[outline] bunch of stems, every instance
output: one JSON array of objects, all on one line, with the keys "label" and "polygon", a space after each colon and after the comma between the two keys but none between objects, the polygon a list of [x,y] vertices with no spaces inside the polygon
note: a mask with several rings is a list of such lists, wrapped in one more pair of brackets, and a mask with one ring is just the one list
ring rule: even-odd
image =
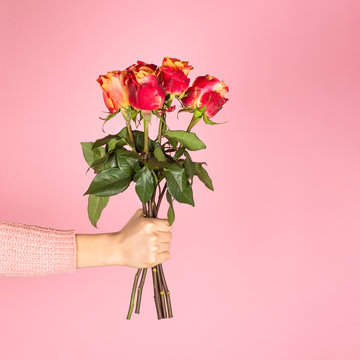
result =
[{"label": "bunch of stems", "polygon": [[[173,317],[171,302],[170,297],[170,292],[167,285],[163,269],[162,264],[151,267],[152,273],[154,294],[154,298],[158,319],[169,318]],[[147,268],[139,268],[136,273],[134,279],[127,319],[130,319],[133,311],[136,291],[137,287],[137,296],[135,309],[135,313],[139,314],[140,312],[141,298],[147,272]],[[143,216],[155,218],[157,217],[161,202],[166,191],[167,186],[166,182],[162,189],[160,183],[157,185],[158,189],[158,197],[156,202],[156,187],[151,198],[147,203],[143,203]],[[147,162],[149,137],[148,139],[148,125],[151,119],[151,112],[147,111],[143,111],[144,135],[144,149],[143,151],[145,163]],[[162,113],[159,123],[158,138],[158,142],[161,146],[161,141],[163,129],[163,122],[166,123],[166,113]],[[129,121],[128,132],[132,132]],[[139,286],[137,285],[140,275],[141,277]],[[170,107],[173,96],[171,96],[169,105]],[[132,141],[135,139],[131,136]],[[135,143],[133,143],[134,149],[135,147]]]},{"label": "bunch of stems", "polygon": [[[152,267],[151,266],[153,283],[155,305],[158,319],[171,318],[173,315],[170,296],[170,292],[167,285],[163,269],[162,264],[157,265]],[[137,295],[135,309],[135,313],[139,315],[143,288],[148,268],[139,268],[136,273],[134,279],[128,313],[126,319],[130,320],[134,306],[135,298],[137,287]],[[156,190],[151,198],[147,203],[143,203],[143,214],[147,217],[151,217],[156,218],[160,207],[161,201],[166,190],[167,185],[165,184],[161,190],[160,183],[158,186],[159,190],[157,203],[155,202]],[[141,275],[140,283],[137,286],[139,279]]]}]

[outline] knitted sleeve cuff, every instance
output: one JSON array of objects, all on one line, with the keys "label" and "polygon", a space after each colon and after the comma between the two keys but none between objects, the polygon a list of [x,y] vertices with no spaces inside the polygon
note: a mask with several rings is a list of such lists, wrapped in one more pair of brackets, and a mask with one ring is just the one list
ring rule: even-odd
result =
[{"label": "knitted sleeve cuff", "polygon": [[14,276],[24,276],[43,275],[66,272],[75,272],[76,268],[76,255],[77,251],[76,244],[75,230],[61,230],[50,228],[4,221],[0,221],[0,275],[13,277]]}]

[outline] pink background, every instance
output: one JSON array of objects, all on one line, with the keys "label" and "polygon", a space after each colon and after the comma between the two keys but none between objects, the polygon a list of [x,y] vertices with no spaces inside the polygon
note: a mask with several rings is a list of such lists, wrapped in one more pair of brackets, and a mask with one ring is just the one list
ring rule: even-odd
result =
[{"label": "pink background", "polygon": [[[157,321],[150,277],[145,284],[142,313],[125,320],[135,269],[118,267],[81,269],[74,274],[59,274],[42,277],[0,279],[0,355],[2,359],[204,359],[283,360],[360,359],[359,260],[360,216],[359,117],[360,9],[357,1],[281,0],[151,2],[147,1],[25,1],[3,0],[0,6],[1,48],[1,120],[0,133],[1,165],[1,219],[64,229],[75,229],[79,233],[101,233],[120,229],[140,204],[133,190],[111,198],[99,222],[99,229],[92,228],[87,216],[87,196],[82,196],[95,175],[88,170],[79,144],[119,131],[123,125],[120,116],[111,120],[102,132],[100,118],[106,110],[96,78],[110,70],[122,69],[139,59],[159,64],[164,56],[178,57],[193,64],[191,78],[208,73],[217,76],[230,86],[229,101],[213,120],[229,122],[216,128],[199,123],[194,130],[207,143],[207,149],[193,155],[196,160],[206,161],[216,189],[212,193],[197,180],[194,186],[196,208],[177,204],[170,260],[163,264],[172,295],[175,318]],[[171,116],[170,124],[175,128],[185,128],[189,120],[188,114],[180,114],[180,121]]]}]

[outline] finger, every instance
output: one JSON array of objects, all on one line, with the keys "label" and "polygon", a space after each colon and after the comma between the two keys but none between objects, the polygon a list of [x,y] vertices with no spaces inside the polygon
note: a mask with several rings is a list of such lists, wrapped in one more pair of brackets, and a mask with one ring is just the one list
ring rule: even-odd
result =
[{"label": "finger", "polygon": [[168,251],[170,248],[170,242],[163,242],[158,245],[158,249],[157,251],[158,253],[162,253]]},{"label": "finger", "polygon": [[170,241],[172,238],[172,233],[168,231],[157,231],[157,237],[159,242],[170,242]]},{"label": "finger", "polygon": [[164,219],[154,218],[154,222],[156,229],[156,230],[163,231],[169,231],[173,228],[172,227],[169,222],[168,219]]},{"label": "finger", "polygon": [[164,251],[166,252],[159,253],[158,256],[157,260],[157,264],[162,263],[167,260],[170,259],[171,255],[170,257],[170,252],[168,251]]}]

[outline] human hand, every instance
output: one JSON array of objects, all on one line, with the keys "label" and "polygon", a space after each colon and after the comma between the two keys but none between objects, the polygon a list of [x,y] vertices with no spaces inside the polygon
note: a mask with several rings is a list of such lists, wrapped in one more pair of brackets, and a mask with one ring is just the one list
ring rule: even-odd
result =
[{"label": "human hand", "polygon": [[131,267],[142,268],[152,267],[169,259],[170,257],[170,241],[172,238],[171,227],[167,219],[150,218],[144,217],[142,209],[138,209],[128,222],[119,232],[115,233],[116,242],[117,244],[115,253],[118,256],[113,259],[114,265],[119,264]]},{"label": "human hand", "polygon": [[143,268],[152,267],[169,259],[170,257],[170,241],[172,237],[171,228],[167,219],[150,218],[144,217],[142,209],[138,209],[135,213],[121,230],[113,233],[97,234],[76,234],[77,245],[78,249],[77,254],[77,268],[100,266],[112,266],[116,265],[127,266],[137,268]]}]

